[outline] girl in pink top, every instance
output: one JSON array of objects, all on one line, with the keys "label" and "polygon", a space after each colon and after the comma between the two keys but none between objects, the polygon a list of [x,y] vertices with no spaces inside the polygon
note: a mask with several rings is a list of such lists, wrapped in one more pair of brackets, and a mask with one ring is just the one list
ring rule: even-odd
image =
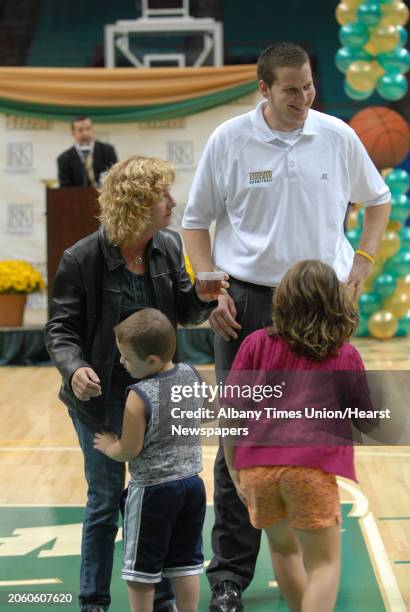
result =
[{"label": "girl in pink top", "polygon": [[[332,268],[316,260],[307,260],[298,263],[287,272],[273,297],[273,327],[268,330],[258,330],[244,340],[233,363],[227,384],[237,381],[244,370],[252,372],[253,380],[280,371],[282,381],[292,382],[292,393],[284,392],[280,407],[293,410],[303,418],[283,419],[275,424],[269,415],[254,424],[250,421],[248,440],[237,440],[234,447],[226,442],[224,447],[227,466],[239,496],[248,508],[252,525],[265,530],[269,542],[276,579],[290,610],[306,612],[331,612],[336,602],[340,570],[340,509],[336,475],[355,479],[353,446],[345,427],[346,421],[323,426],[320,419],[303,419],[304,408],[315,406],[333,410],[341,407],[341,398],[329,382],[335,370],[357,372],[359,377],[352,382],[350,373],[340,388],[349,398],[348,406],[356,406],[360,400],[360,409],[371,407],[363,374],[364,366],[358,351],[347,342],[358,324],[358,314],[348,288],[339,282]],[[225,397],[225,404],[243,409],[244,400],[233,401]],[[274,442],[266,442],[267,427],[273,435]]]}]

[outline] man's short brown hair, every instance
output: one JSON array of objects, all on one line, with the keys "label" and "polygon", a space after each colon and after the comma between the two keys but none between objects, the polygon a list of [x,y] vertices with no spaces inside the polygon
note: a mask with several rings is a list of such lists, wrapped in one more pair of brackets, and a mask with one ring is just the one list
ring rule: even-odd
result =
[{"label": "man's short brown hair", "polygon": [[74,118],[73,119],[71,122],[71,128],[73,131],[74,125],[75,123],[80,122],[87,120],[89,120],[92,122],[91,118],[89,116],[82,114],[84,115],[79,115]]},{"label": "man's short brown hair", "polygon": [[176,336],[174,328],[169,320],[163,313],[156,309],[152,308],[146,308],[131,315],[114,328],[118,343],[128,343],[136,354],[141,359],[145,359],[150,355],[158,356],[164,363],[172,359],[176,349]]},{"label": "man's short brown hair", "polygon": [[303,48],[296,44],[283,42],[277,42],[266,48],[261,54],[257,63],[257,72],[258,80],[262,80],[270,88],[276,78],[276,69],[279,67],[300,67],[310,62],[309,56]]}]

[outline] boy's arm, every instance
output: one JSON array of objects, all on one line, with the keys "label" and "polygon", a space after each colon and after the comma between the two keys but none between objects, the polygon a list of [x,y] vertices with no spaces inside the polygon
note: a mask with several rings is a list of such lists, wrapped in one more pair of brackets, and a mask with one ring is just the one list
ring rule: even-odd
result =
[{"label": "boy's arm", "polygon": [[135,458],[141,451],[143,446],[146,426],[145,411],[145,405],[143,399],[133,391],[130,390],[126,403],[123,421],[122,436],[118,439],[114,434],[107,432],[100,432],[95,434],[94,441],[94,447],[112,459],[121,462],[129,461]]}]

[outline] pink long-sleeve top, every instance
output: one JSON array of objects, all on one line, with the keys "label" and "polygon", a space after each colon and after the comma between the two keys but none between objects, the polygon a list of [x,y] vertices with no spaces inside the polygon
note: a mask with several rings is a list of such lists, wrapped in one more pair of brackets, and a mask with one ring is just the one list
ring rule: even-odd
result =
[{"label": "pink long-sleeve top", "polygon": [[[280,385],[283,392],[281,398],[253,402],[242,397],[234,399],[230,393],[225,394],[223,404],[239,409],[250,408],[262,410],[263,416],[257,421],[253,418],[246,418],[243,423],[248,427],[249,435],[236,441],[234,457],[234,468],[239,469],[255,466],[278,465],[295,465],[316,468],[355,480],[354,455],[350,419],[305,418],[305,408],[326,409],[327,413],[350,406],[371,410],[369,394],[364,372],[364,364],[358,351],[349,343],[344,344],[337,355],[328,357],[319,363],[294,353],[286,341],[280,336],[270,336],[262,329],[249,335],[242,343],[231,368],[226,384],[244,384],[252,380],[252,384]],[[293,415],[302,414],[302,418],[271,418],[272,412],[266,412],[263,408],[274,406],[279,410],[293,411]]]}]

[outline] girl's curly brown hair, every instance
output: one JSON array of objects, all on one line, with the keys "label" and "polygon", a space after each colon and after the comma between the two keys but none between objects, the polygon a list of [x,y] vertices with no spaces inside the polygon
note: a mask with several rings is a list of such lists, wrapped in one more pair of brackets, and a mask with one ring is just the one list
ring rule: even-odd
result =
[{"label": "girl's curly brown hair", "polygon": [[105,179],[99,196],[100,212],[99,218],[107,230],[108,236],[115,245],[124,245],[132,243],[142,234],[149,224],[151,219],[151,206],[160,201],[167,195],[175,178],[174,168],[170,162],[153,157],[133,156],[114,164],[110,169]]},{"label": "girl's curly brown hair", "polygon": [[273,325],[268,331],[269,335],[277,334],[283,337],[297,355],[305,356],[314,361],[320,361],[331,355],[336,355],[343,344],[352,335],[358,324],[358,311],[349,288],[339,281],[333,269],[326,264],[316,260],[305,260],[296,264],[285,274],[276,291],[273,298]]}]

